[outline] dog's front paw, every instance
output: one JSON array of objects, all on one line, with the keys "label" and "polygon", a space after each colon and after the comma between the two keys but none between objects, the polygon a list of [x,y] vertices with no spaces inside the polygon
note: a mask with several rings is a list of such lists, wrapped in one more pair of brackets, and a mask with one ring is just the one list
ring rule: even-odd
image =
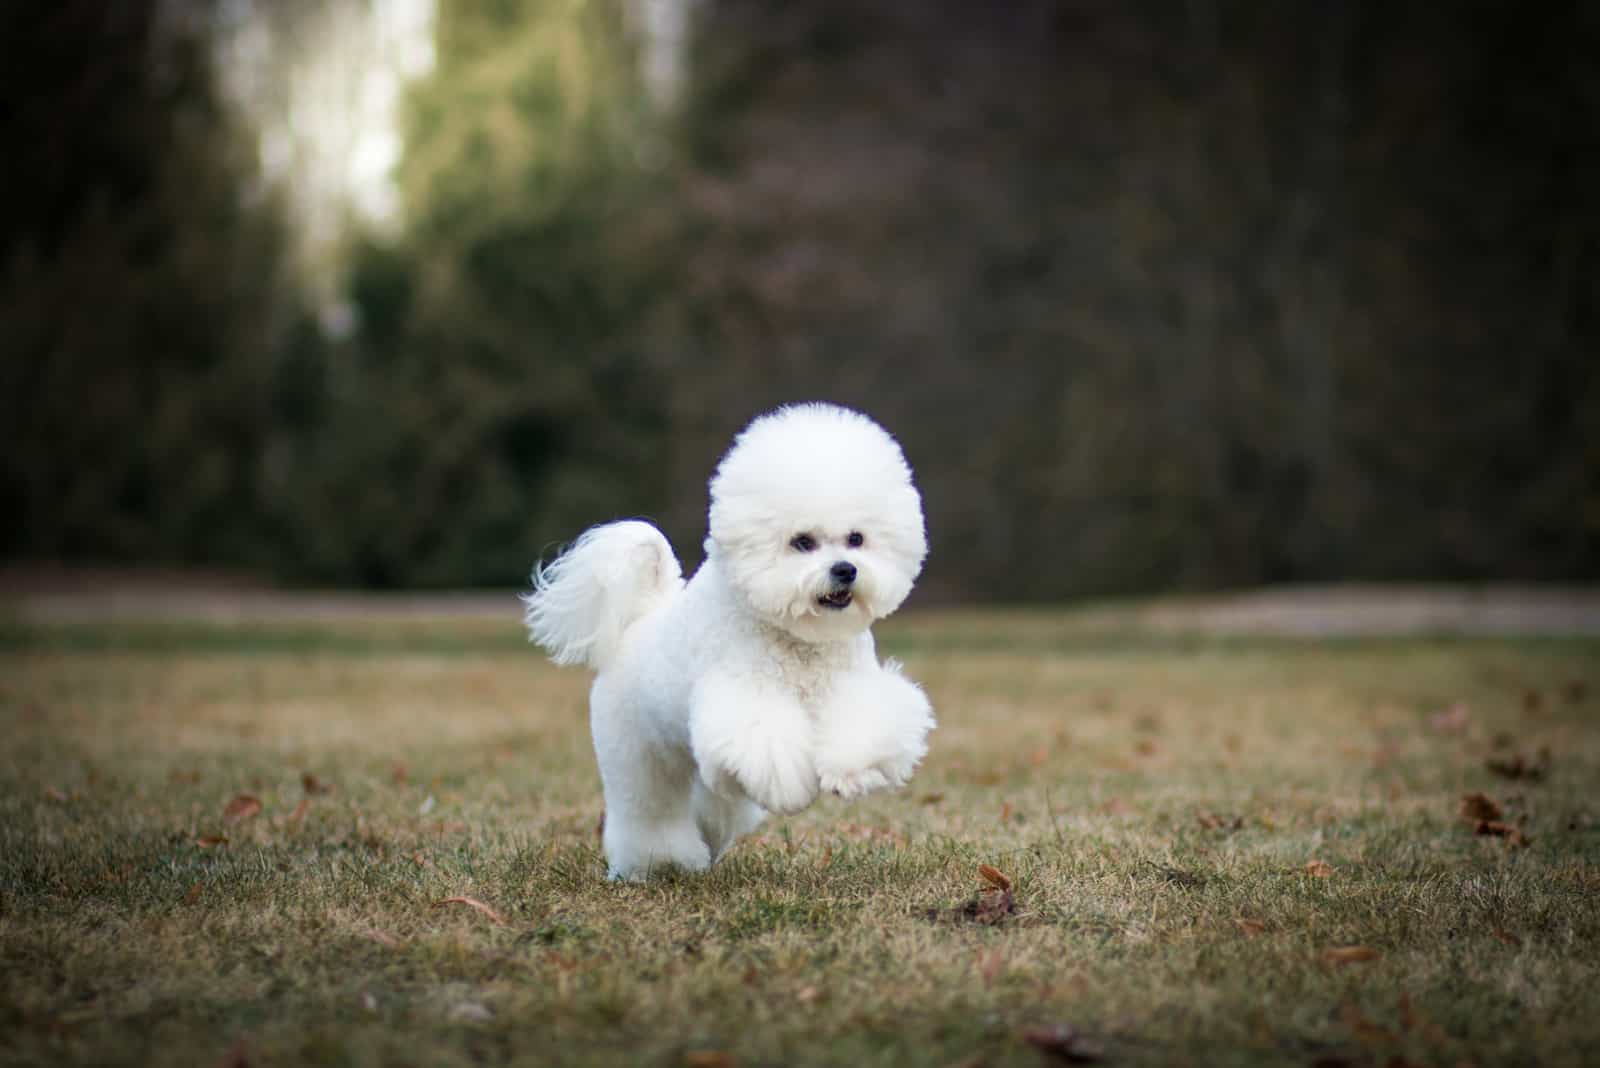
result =
[{"label": "dog's front paw", "polygon": [[821,773],[819,785],[822,791],[832,793],[846,800],[850,800],[863,795],[895,785],[885,773],[876,767],[871,767],[850,771],[825,771]]},{"label": "dog's front paw", "polygon": [[817,774],[809,754],[802,749],[791,749],[775,744],[759,757],[745,760],[742,767],[734,771],[734,775],[746,795],[767,811],[783,814],[795,813],[809,806],[816,798],[819,786]]},{"label": "dog's front paw", "polygon": [[813,742],[809,720],[799,704],[776,696],[747,692],[718,679],[707,679],[697,691],[690,722],[691,747],[704,783],[714,792],[725,797],[746,797],[768,811],[791,814],[808,806],[818,794],[818,777],[812,754]]}]

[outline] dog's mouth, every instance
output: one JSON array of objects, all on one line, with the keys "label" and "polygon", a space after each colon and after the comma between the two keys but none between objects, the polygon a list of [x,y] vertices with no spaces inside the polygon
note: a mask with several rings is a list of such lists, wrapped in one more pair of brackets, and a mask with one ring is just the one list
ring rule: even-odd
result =
[{"label": "dog's mouth", "polygon": [[850,588],[842,588],[818,597],[816,602],[821,606],[835,610],[842,610],[848,607],[852,603],[853,597]]}]

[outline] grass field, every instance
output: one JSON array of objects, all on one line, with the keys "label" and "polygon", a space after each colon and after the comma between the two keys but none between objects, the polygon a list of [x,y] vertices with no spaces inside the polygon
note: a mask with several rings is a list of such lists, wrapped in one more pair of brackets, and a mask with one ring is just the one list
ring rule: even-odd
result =
[{"label": "grass field", "polygon": [[[941,719],[927,763],[907,791],[848,806],[833,799],[767,825],[709,874],[625,887],[606,883],[595,830],[602,808],[585,725],[586,675],[546,666],[508,622],[243,626],[23,625],[0,627],[0,1062],[11,1064],[293,1064],[1028,1065],[1096,1059],[1119,1064],[1584,1064],[1600,1045],[1600,642],[1556,639],[1232,640],[1087,630],[1055,615],[935,616],[882,628],[883,642],[930,691]],[[1477,812],[1462,818],[1463,796],[1480,792],[1503,812]]]}]

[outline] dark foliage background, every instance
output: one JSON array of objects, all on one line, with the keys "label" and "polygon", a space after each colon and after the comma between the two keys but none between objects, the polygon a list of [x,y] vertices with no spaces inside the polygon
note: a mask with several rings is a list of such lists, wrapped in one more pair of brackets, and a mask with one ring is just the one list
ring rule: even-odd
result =
[{"label": "dark foliage background", "polygon": [[699,7],[688,100],[667,114],[649,104],[625,10],[615,4],[441,3],[435,71],[412,88],[399,181],[407,222],[399,234],[352,239],[343,284],[362,329],[334,341],[283,253],[285,209],[253,186],[251,138],[215,90],[205,18],[158,20],[155,6],[64,3],[8,6],[0,27],[8,165],[0,169],[0,387],[8,440],[0,477],[4,554],[15,558],[245,565],[301,582],[401,585],[515,585],[535,557],[594,521],[641,513],[661,520],[692,566],[702,531],[704,478],[731,435],[754,413],[785,400],[828,399],[868,409],[901,437],[924,487],[934,551],[924,595],[1023,600],[1125,591],[1333,579],[1600,579],[1600,10],[1591,4],[1255,3],[818,3],[712,0]]}]

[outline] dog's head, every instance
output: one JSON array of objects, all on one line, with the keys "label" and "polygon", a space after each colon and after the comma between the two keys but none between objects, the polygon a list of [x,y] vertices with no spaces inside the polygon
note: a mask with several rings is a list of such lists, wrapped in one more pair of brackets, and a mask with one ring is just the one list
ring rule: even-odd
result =
[{"label": "dog's head", "polygon": [[920,498],[899,445],[885,430],[860,413],[831,405],[809,404],[783,408],[755,420],[737,439],[712,478],[707,555],[720,561],[737,593],[756,615],[806,642],[833,640],[855,634],[896,609],[911,590],[927,551]]}]

